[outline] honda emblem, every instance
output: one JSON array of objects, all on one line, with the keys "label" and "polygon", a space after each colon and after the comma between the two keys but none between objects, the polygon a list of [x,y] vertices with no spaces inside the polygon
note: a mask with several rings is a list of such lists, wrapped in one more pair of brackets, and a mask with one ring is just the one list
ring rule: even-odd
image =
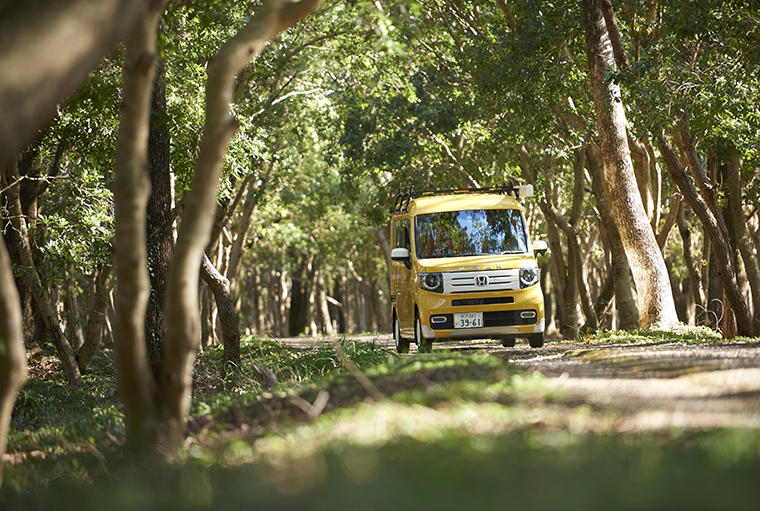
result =
[{"label": "honda emblem", "polygon": [[487,275],[479,275],[475,277],[475,282],[477,286],[487,286],[489,282],[489,279]]}]

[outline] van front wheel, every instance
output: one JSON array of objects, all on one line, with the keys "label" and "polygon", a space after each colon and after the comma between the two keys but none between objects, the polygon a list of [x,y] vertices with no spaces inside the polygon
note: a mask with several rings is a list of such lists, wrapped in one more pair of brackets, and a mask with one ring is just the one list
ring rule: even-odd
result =
[{"label": "van front wheel", "polygon": [[514,337],[504,337],[500,339],[499,339],[502,345],[506,348],[511,348],[515,347],[516,343],[516,338]]},{"label": "van front wheel", "polygon": [[529,343],[532,348],[539,348],[543,347],[544,343],[544,333],[542,332],[543,333],[538,333],[532,334],[529,338]]},{"label": "van front wheel", "polygon": [[432,341],[425,339],[422,335],[421,322],[418,313],[415,313],[415,342],[417,343],[419,352],[424,353],[430,353],[432,350]]},{"label": "van front wheel", "polygon": [[410,346],[410,341],[401,337],[400,328],[397,316],[394,310],[393,319],[393,334],[396,347],[398,353],[408,353]]}]

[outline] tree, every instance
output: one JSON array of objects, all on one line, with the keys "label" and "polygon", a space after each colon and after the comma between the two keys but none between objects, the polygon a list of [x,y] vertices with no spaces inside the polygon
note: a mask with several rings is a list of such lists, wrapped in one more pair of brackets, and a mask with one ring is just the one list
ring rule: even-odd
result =
[{"label": "tree", "polygon": [[[651,133],[674,181],[702,223],[705,236],[710,240],[704,260],[717,259],[716,275],[720,282],[719,300],[722,304],[723,334],[730,337],[736,334],[751,335],[752,325],[746,292],[742,291],[746,268],[756,315],[760,307],[760,274],[757,257],[749,248],[746,238],[747,230],[741,196],[736,187],[742,180],[741,161],[751,162],[756,154],[758,123],[756,112],[747,106],[757,104],[758,56],[753,50],[760,41],[760,34],[754,10],[747,3],[710,1],[697,4],[664,3],[644,16],[637,16],[636,4],[624,4],[621,12],[631,36],[632,65],[621,70],[617,78],[627,85],[634,105],[634,123]],[[751,179],[752,169],[744,170],[747,185]]]},{"label": "tree", "polygon": [[147,134],[152,68],[146,59],[155,50],[155,18],[135,31],[127,45],[123,118],[117,155],[117,195],[115,255],[119,287],[117,316],[122,329],[117,344],[120,384],[125,403],[129,442],[136,451],[149,455],[157,445],[170,454],[180,445],[192,387],[192,367],[200,335],[198,296],[198,277],[202,254],[210,231],[224,154],[237,125],[229,109],[233,94],[235,78],[277,33],[291,26],[320,5],[320,0],[284,1],[265,3],[238,33],[223,45],[208,66],[204,131],[191,187],[187,196],[167,279],[166,300],[166,321],[170,327],[165,338],[161,365],[156,376],[148,369],[140,312],[144,311],[148,291],[146,266],[144,222],[147,197]]},{"label": "tree", "polygon": [[602,13],[601,3],[605,0],[584,0],[583,7],[589,72],[594,98],[602,158],[604,162],[605,178],[611,205],[633,274],[639,297],[640,324],[642,328],[671,330],[679,326],[667,269],[646,215],[638,188],[628,147],[625,116],[619,85],[607,78],[609,72],[615,69],[612,47],[609,41],[611,30]]},{"label": "tree", "polygon": [[[18,392],[26,378],[27,372],[27,363],[26,352],[23,341],[21,310],[19,306],[20,301],[11,269],[11,263],[4,241],[0,243],[0,455],[4,455],[7,443],[7,436],[10,424],[11,414]],[[0,486],[2,483],[2,476],[4,464],[0,463]]]}]

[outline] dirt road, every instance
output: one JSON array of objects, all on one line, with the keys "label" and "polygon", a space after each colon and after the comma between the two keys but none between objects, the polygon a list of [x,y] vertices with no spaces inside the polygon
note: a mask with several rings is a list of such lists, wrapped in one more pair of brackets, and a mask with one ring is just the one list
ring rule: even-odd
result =
[{"label": "dirt road", "polygon": [[[760,428],[760,342],[739,342],[692,345],[679,344],[629,345],[597,345],[547,342],[543,349],[531,349],[525,344],[519,344],[514,348],[505,348],[494,341],[435,343],[433,349],[472,352],[483,352],[500,357],[527,371],[539,371],[549,379],[549,384],[565,392],[570,399],[600,409],[612,410],[624,416],[622,430],[640,431],[678,428],[693,429],[720,427],[745,427]],[[391,336],[360,337],[358,340],[373,341],[393,347]],[[326,341],[311,339],[286,341],[306,347]]]}]

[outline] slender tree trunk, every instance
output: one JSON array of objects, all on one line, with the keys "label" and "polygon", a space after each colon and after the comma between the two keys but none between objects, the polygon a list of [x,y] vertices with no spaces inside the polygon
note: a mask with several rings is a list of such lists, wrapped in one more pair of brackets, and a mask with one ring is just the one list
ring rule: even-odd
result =
[{"label": "slender tree trunk", "polygon": [[[23,328],[20,301],[14,279],[11,261],[4,240],[0,236],[0,458],[5,454],[8,434],[12,412],[18,392],[27,376],[27,356],[23,341]],[[0,486],[2,481],[4,463],[0,463]]]},{"label": "slender tree trunk", "polygon": [[335,328],[333,327],[332,320],[328,306],[327,295],[325,287],[325,282],[324,275],[320,271],[318,278],[318,294],[320,314],[324,328],[325,335],[330,336],[335,335]]},{"label": "slender tree trunk", "polygon": [[760,270],[757,257],[754,253],[754,248],[749,236],[747,222],[742,206],[742,187],[738,153],[734,148],[726,167],[727,178],[726,182],[729,192],[729,206],[732,213],[736,244],[741,254],[751,291],[754,312],[753,319],[753,329],[755,333],[760,332]]},{"label": "slender tree trunk", "polygon": [[150,122],[150,109],[154,80],[156,31],[160,10],[148,12],[126,41],[126,51],[123,69],[123,86],[119,133],[116,146],[114,176],[115,233],[113,255],[117,284],[115,292],[115,318],[114,329],[117,373],[120,392],[124,401],[128,448],[138,454],[149,457],[156,454],[155,445],[164,445],[159,440],[159,425],[154,374],[149,362],[145,331],[145,314],[150,293],[150,282],[147,265],[146,230],[146,211],[150,193],[150,181],[148,167],[148,141]]},{"label": "slender tree trunk", "polygon": [[646,215],[656,234],[657,230],[657,224],[655,224],[655,208],[651,178],[651,164],[649,155],[644,144],[629,134],[628,140],[635,177]]},{"label": "slender tree trunk", "polygon": [[691,231],[686,221],[683,203],[680,203],[677,217],[677,221],[679,233],[682,239],[684,258],[687,268],[692,296],[695,309],[691,314],[694,318],[694,324],[698,324],[698,317],[706,307],[704,291],[700,275],[700,271],[692,251],[691,235]]},{"label": "slender tree trunk", "polygon": [[158,58],[151,101],[151,120],[148,142],[148,156],[151,191],[147,206],[147,252],[151,290],[146,312],[145,326],[148,355],[152,364],[157,365],[160,360],[165,328],[164,306],[166,277],[172,250],[173,239],[172,198],[170,167],[170,138],[167,121],[166,78],[166,62]]},{"label": "slender tree trunk", "polygon": [[178,235],[167,281],[167,299],[166,314],[168,329],[165,341],[160,384],[162,401],[160,421],[162,425],[160,444],[171,451],[180,446],[184,428],[184,421],[189,411],[192,382],[192,369],[199,338],[198,275],[202,253],[212,226],[219,180],[227,145],[238,126],[228,107],[232,101],[236,76],[263,50],[266,44],[280,32],[288,28],[321,5],[321,0],[302,0],[298,2],[280,0],[266,3],[251,17],[250,21],[222,46],[209,64],[206,90],[205,121],[199,156]]},{"label": "slender tree trunk", "polygon": [[[710,241],[716,261],[717,275],[724,290],[724,315],[729,325],[733,324],[728,316],[735,315],[738,335],[752,336],[752,326],[748,308],[738,287],[735,262],[732,256],[728,233],[717,199],[715,191],[708,183],[699,163],[689,134],[682,129],[676,137],[688,162],[692,177],[702,190],[699,194],[687,176],[686,170],[680,162],[668,140],[661,136],[659,138],[660,151],[664,158],[673,179],[681,192],[704,226],[705,232]],[[724,328],[723,335],[730,336],[732,332]]]},{"label": "slender tree trunk", "polygon": [[[248,238],[248,232],[254,212],[270,180],[274,167],[274,160],[269,165],[266,172],[260,180],[250,180],[248,186],[246,198],[238,222],[237,231],[230,250],[230,255],[229,262],[226,273],[226,277],[230,282],[231,289],[234,290],[235,282],[237,278],[243,257],[245,244]],[[279,144],[275,142],[275,152]]]},{"label": "slender tree trunk", "polygon": [[103,334],[103,328],[108,305],[110,300],[111,280],[112,268],[108,265],[98,274],[95,286],[93,292],[93,303],[89,314],[85,331],[86,333],[83,344],[77,354],[77,362],[80,372],[84,373],[100,347]]},{"label": "slender tree trunk", "polygon": [[201,276],[209,287],[214,296],[219,314],[222,332],[223,352],[223,362],[222,375],[225,376],[229,370],[235,370],[240,367],[240,335],[236,310],[230,288],[230,281],[216,270],[204,253],[202,255]]},{"label": "slender tree trunk", "polygon": [[626,123],[619,86],[612,81],[606,80],[608,72],[614,68],[608,29],[601,11],[599,0],[583,0],[583,6],[588,60],[606,182],[611,205],[638,291],[639,301],[640,324],[641,328],[670,330],[677,328],[679,324],[667,270],[639,194],[627,142]]},{"label": "slender tree trunk", "polygon": [[317,326],[317,297],[319,273],[320,273],[319,264],[312,255],[307,266],[307,290],[306,294],[307,298],[307,311],[306,316],[309,327],[309,332],[312,337],[316,336],[320,333]]},{"label": "slender tree trunk", "polygon": [[[12,218],[12,223],[18,237],[18,251],[25,273],[26,287],[31,290],[33,296],[40,314],[50,335],[63,368],[67,380],[70,385],[79,385],[83,383],[75,358],[74,350],[62,331],[57,311],[46,288],[42,283],[33,258],[26,221],[21,208],[18,185],[9,187],[6,191]],[[9,182],[17,182],[19,178],[17,167],[13,165],[9,167]]]},{"label": "slender tree trunk", "polygon": [[81,323],[79,311],[79,303],[73,285],[71,281],[72,277],[68,271],[66,274],[64,309],[67,319],[66,324],[65,335],[69,342],[75,352],[79,350],[84,343],[84,334]]}]

